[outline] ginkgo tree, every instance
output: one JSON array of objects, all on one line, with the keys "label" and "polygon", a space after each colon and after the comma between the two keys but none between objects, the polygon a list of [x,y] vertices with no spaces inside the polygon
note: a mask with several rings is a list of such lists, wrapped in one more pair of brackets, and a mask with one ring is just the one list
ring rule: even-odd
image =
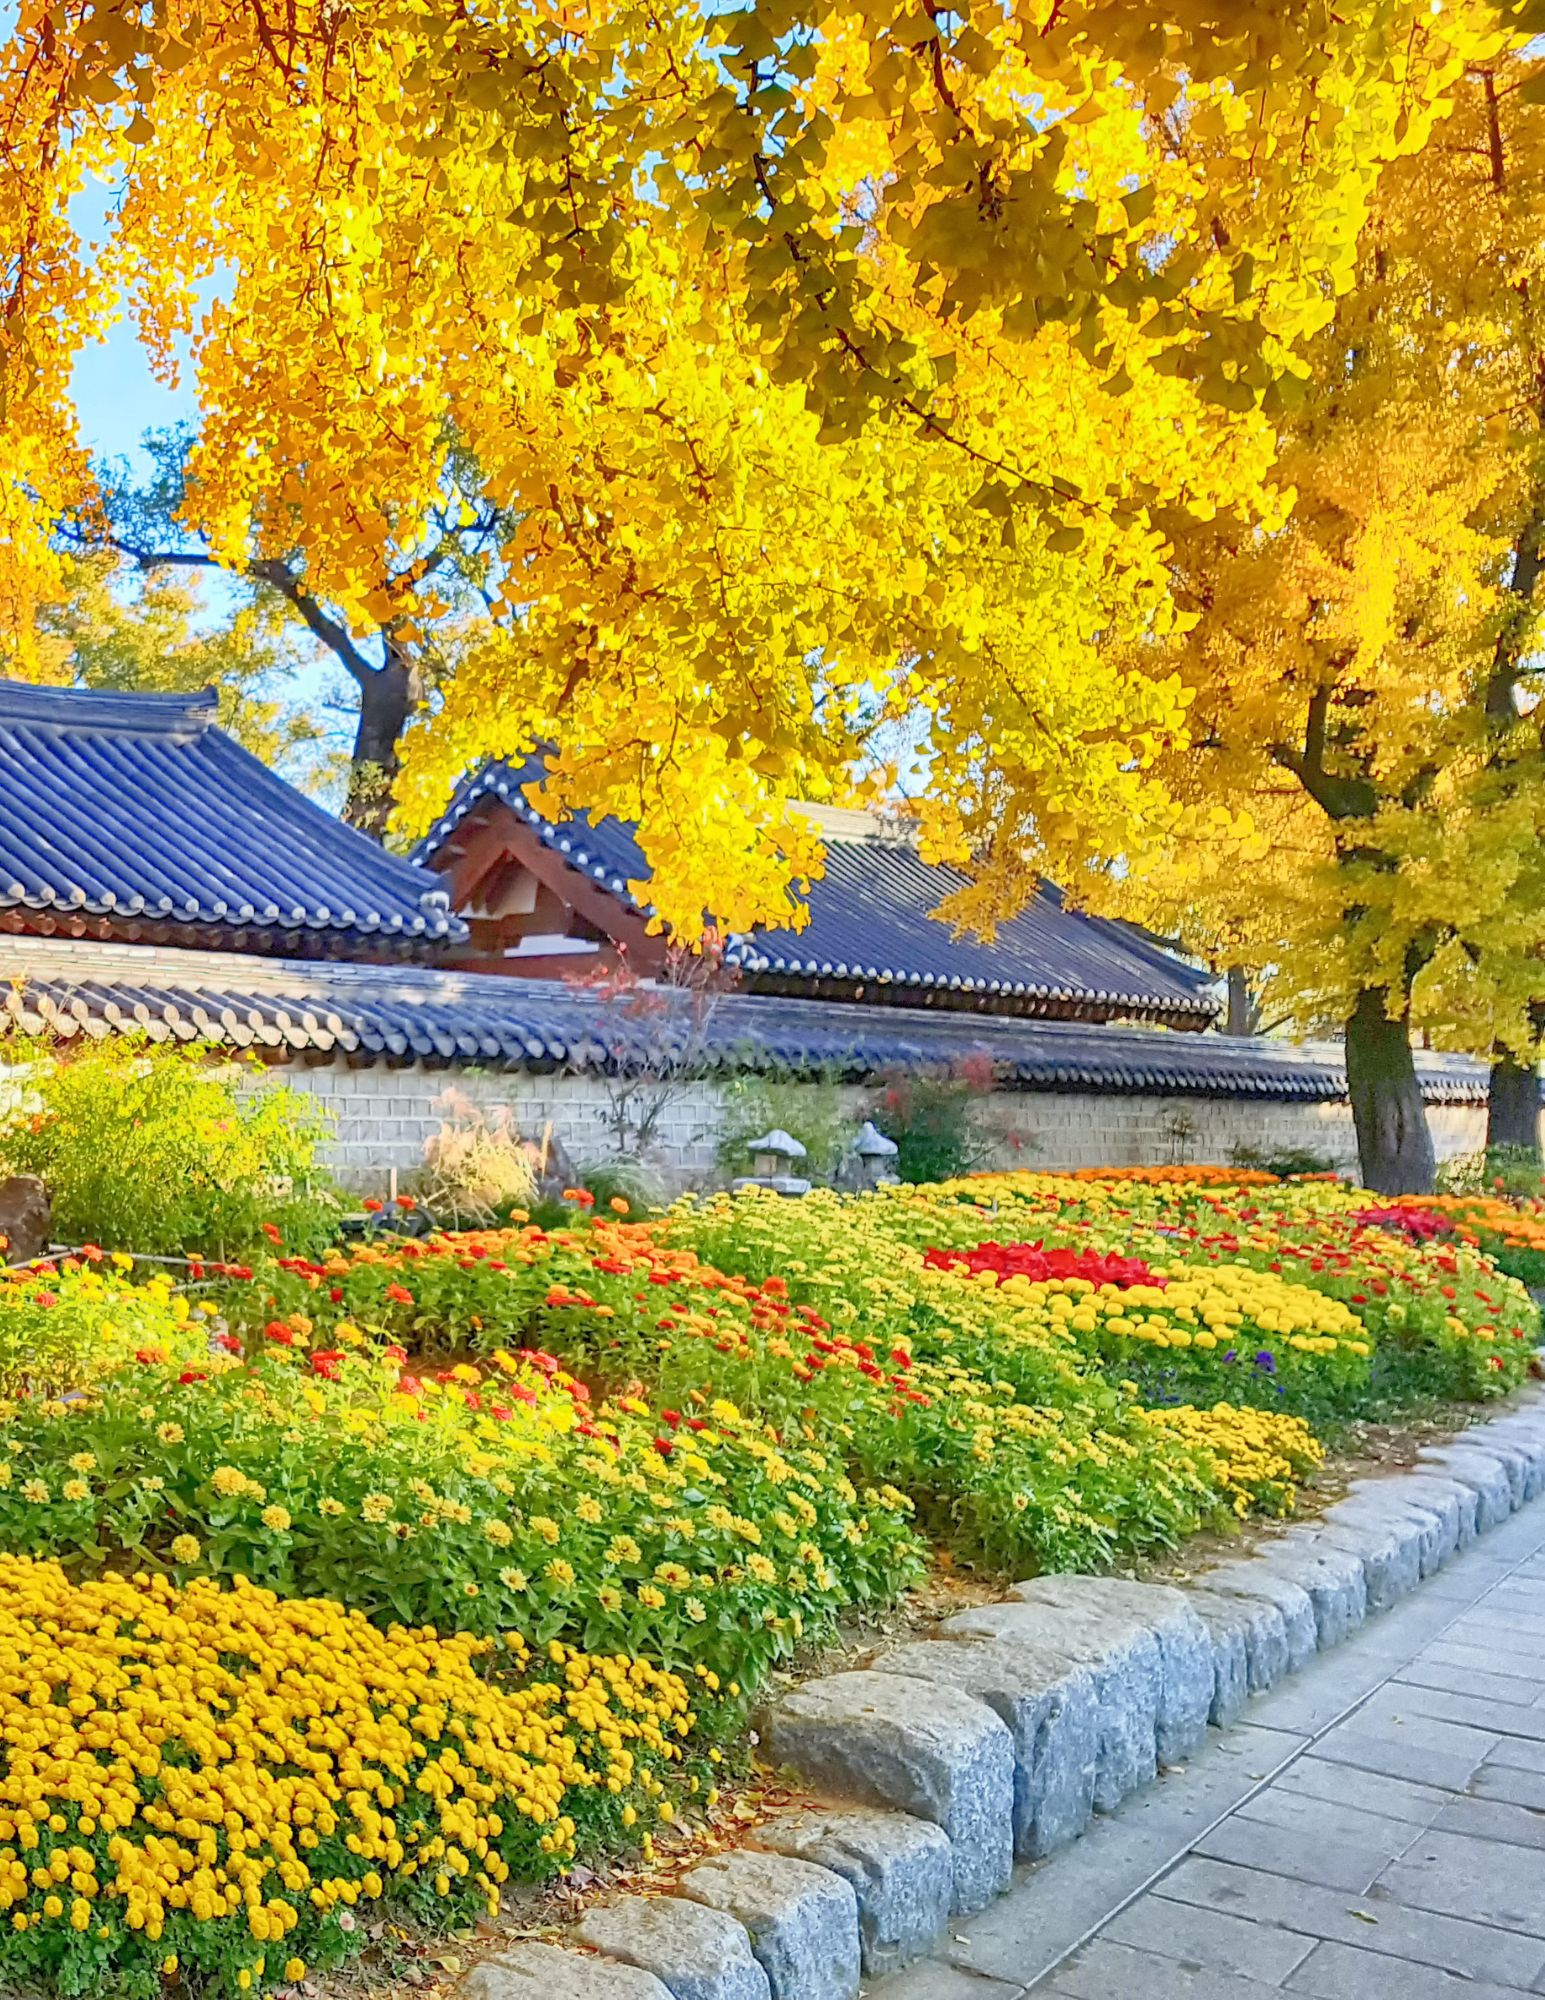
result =
[{"label": "ginkgo tree", "polygon": [[[1540,1000],[1545,996],[1545,756],[1539,577],[1545,503],[1545,124],[1532,51],[1467,73],[1448,121],[1382,177],[1359,248],[1355,281],[1305,352],[1311,368],[1301,403],[1283,427],[1275,477],[1295,491],[1291,516],[1275,534],[1235,515],[1179,526],[1172,543],[1177,599],[1191,611],[1171,641],[1126,648],[1128,661],[1182,676],[1193,695],[1186,738],[1160,752],[1157,771],[1178,808],[1159,864],[1122,885],[1125,900],[1268,970],[1274,993],[1302,1016],[1345,1021],[1349,1080],[1366,1182],[1393,1191],[1429,1186],[1434,1162],[1410,1040],[1414,1020],[1448,1043],[1496,1056],[1499,1092],[1521,1122],[1494,1115],[1493,1136],[1534,1140]],[[1223,829],[1208,818],[1220,796],[1248,810],[1249,828]]]},{"label": "ginkgo tree", "polygon": [[[1342,7],[1044,0],[1021,6],[778,0],[726,12],[687,0],[486,0],[290,0],[21,0],[0,52],[0,626],[23,669],[35,604],[58,584],[51,529],[94,503],[67,396],[73,354],[121,304],[165,373],[189,345],[201,412],[181,521],[215,559],[242,569],[304,551],[304,590],[361,633],[398,618],[380,558],[429,534],[460,456],[508,530],[494,556],[496,599],[408,755],[404,811],[422,821],[465,763],[543,738],[561,742],[549,804],[584,803],[639,819],[657,908],[686,928],[707,905],[732,924],[779,913],[820,857],[784,802],[840,786],[877,713],[924,716],[937,780],[925,837],[979,873],[978,917],[1022,897],[1037,866],[1147,859],[1167,830],[1159,756],[1187,734],[1187,688],[1108,643],[1161,645],[1176,616],[1167,552],[1174,537],[1221,514],[1275,530],[1288,498],[1266,475],[1303,360],[1356,271],[1360,232],[1382,175],[1442,127],[1467,67],[1494,60],[1534,23],[1502,0],[1348,0]],[[93,259],[74,235],[73,198],[93,173],[114,188],[110,231]]]}]

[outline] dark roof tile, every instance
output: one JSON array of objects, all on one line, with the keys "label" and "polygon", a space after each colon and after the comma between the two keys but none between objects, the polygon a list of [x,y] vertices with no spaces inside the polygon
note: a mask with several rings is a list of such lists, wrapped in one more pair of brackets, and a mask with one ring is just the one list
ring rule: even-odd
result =
[{"label": "dark roof tile", "polygon": [[[966,880],[954,869],[926,863],[904,840],[831,838],[827,840],[825,877],[810,886],[810,923],[802,930],[760,931],[732,936],[726,957],[750,974],[854,982],[968,995],[1011,996],[1042,1004],[1093,1005],[1130,1015],[1207,1021],[1217,1012],[1208,973],[1188,966],[1130,925],[1073,910],[1052,885],[1043,885],[1024,912],[1000,925],[993,942],[954,933],[930,913]],[[515,767],[491,764],[462,784],[445,813],[415,850],[416,857],[429,862],[465,817],[487,798],[498,798],[531,827],[548,847],[604,885],[631,909],[645,910],[626,885],[648,880],[648,866],[628,826],[610,818],[592,824],[583,814],[557,825],[533,810],[523,788],[541,777],[541,760]]]},{"label": "dark roof tile", "polygon": [[210,934],[314,932],[337,951],[351,941],[368,949],[402,949],[466,936],[437,877],[384,849],[320,808],[215,727],[215,695],[128,695],[0,681],[0,909],[77,913],[124,923],[158,925]]},{"label": "dark roof tile", "polygon": [[[507,1067],[636,1070],[690,1033],[691,1003],[662,989],[657,1011],[629,1016],[586,987],[493,974],[285,960],[46,940],[0,942],[0,1017],[31,1031],[147,1031],[160,1038],[212,1039],[302,1053],[338,1053],[397,1064],[473,1061]],[[1345,1097],[1345,1071],[1338,1047],[1249,1038],[733,993],[716,1001],[702,1047],[702,1067],[726,1073],[749,1069],[871,1077],[900,1066],[942,1066],[985,1056],[1004,1088],[1144,1092],[1326,1102]],[[1477,1103],[1487,1096],[1488,1067],[1467,1058],[1421,1054],[1416,1059],[1428,1102]]]}]

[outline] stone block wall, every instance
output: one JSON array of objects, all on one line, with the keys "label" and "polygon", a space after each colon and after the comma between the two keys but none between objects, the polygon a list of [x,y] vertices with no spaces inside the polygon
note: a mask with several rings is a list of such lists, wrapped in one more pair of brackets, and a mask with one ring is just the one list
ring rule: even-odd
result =
[{"label": "stone block wall", "polygon": [[[1071,1091],[999,1093],[981,1107],[986,1164],[1053,1170],[1089,1166],[1228,1162],[1236,1148],[1307,1147],[1351,1168],[1357,1155],[1348,1104],[1277,1103],[1246,1099]],[[328,1162],[344,1183],[361,1193],[384,1192],[392,1168],[405,1177],[422,1165],[426,1141],[460,1105],[509,1110],[522,1135],[539,1139],[549,1122],[577,1166],[607,1157],[616,1151],[606,1082],[583,1074],[346,1067],[340,1064],[287,1068],[285,1081],[314,1095],[335,1122]],[[695,1082],[674,1091],[658,1124],[655,1160],[681,1186],[714,1180],[724,1091],[716,1082]],[[1429,1116],[1439,1158],[1478,1150],[1484,1141],[1485,1107],[1432,1106]],[[863,1114],[864,1090],[844,1091],[854,1128]]]}]

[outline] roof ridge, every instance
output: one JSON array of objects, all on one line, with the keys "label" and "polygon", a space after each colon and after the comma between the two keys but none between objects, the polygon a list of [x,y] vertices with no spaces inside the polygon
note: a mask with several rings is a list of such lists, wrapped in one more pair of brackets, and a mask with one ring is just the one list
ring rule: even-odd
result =
[{"label": "roof ridge", "polygon": [[198,737],[217,722],[218,693],[212,685],[193,693],[143,693],[43,684],[0,678],[0,721],[70,729],[73,733],[108,732],[142,735]]}]

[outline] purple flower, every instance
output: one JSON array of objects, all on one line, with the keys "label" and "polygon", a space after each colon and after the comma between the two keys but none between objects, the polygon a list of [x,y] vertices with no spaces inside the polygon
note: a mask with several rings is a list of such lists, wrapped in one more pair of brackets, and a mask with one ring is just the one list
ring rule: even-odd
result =
[{"label": "purple flower", "polygon": [[1255,1356],[1255,1365],[1265,1373],[1270,1375],[1275,1373],[1275,1357],[1269,1350],[1259,1350]]},{"label": "purple flower", "polygon": [[1237,1350],[1231,1348],[1223,1355],[1222,1360],[1225,1364],[1233,1363],[1238,1359]]}]

